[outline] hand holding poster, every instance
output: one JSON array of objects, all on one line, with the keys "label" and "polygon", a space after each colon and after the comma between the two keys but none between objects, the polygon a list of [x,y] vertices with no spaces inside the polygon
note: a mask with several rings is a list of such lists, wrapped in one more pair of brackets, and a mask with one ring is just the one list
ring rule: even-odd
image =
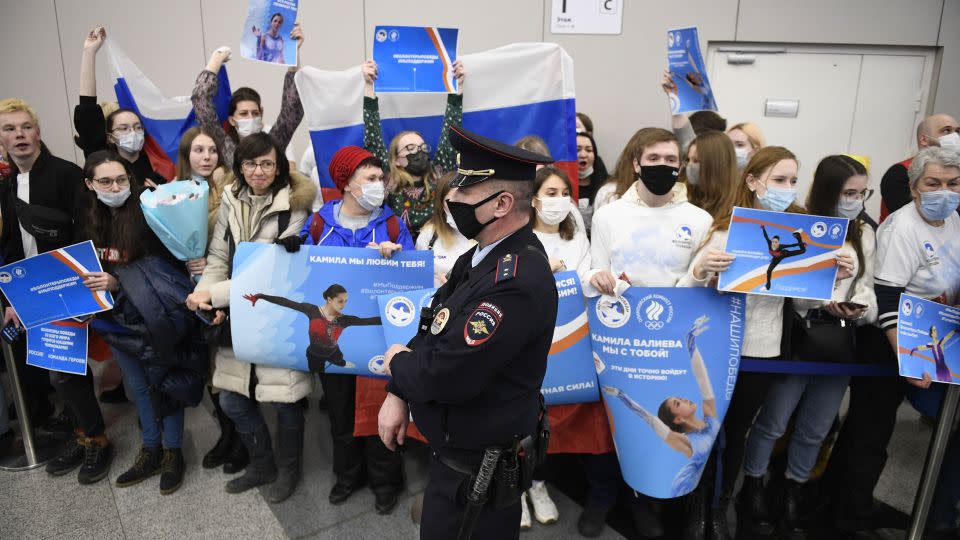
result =
[{"label": "hand holding poster", "polygon": [[960,309],[906,294],[901,294],[897,324],[897,339],[900,376],[922,379],[926,373],[933,381],[954,384],[960,384],[960,349],[957,345],[960,340]]},{"label": "hand holding poster", "polygon": [[114,300],[108,291],[92,291],[83,284],[83,274],[103,271],[92,242],[87,241],[25,259],[0,268],[0,289],[10,302],[24,326],[29,329],[45,323],[92,314],[112,309]]},{"label": "hand holding poster", "polygon": [[835,259],[835,252],[843,245],[849,223],[848,219],[771,211],[735,207],[731,219],[725,252],[736,256],[729,269],[720,274],[718,289],[727,291],[766,295],[825,300],[831,299],[838,268]]},{"label": "hand holding poster", "polygon": [[457,60],[458,50],[458,29],[451,28],[393,26],[376,26],[374,35],[373,58],[377,65],[377,78],[374,84],[375,91],[379,93],[398,92],[454,93],[458,91],[458,84],[453,72],[453,63]]},{"label": "hand holding poster", "polygon": [[397,252],[391,259],[384,259],[375,249],[304,246],[298,253],[288,254],[279,246],[254,243],[241,243],[236,252],[231,283],[231,328],[235,355],[241,361],[307,371],[321,371],[362,375],[383,375],[382,360],[386,348],[377,299],[379,295],[427,288],[433,283],[432,253],[428,251]]},{"label": "hand holding poster", "polygon": [[41,325],[27,330],[27,365],[39,367],[50,370],[80,375],[85,375],[87,370],[88,329],[86,324],[72,321],[59,321]]},{"label": "hand holding poster", "polygon": [[248,59],[291,66],[297,65],[297,41],[290,36],[296,22],[299,0],[249,0],[248,13],[241,36],[241,56]]},{"label": "hand holding poster", "polygon": [[645,288],[631,287],[620,297],[602,296],[590,299],[589,315],[595,363],[624,480],[634,489],[652,497],[668,498],[686,495],[697,486],[733,394],[739,367],[745,301],[743,295],[723,295],[705,288]]},{"label": "hand holding poster", "polygon": [[678,114],[702,110],[717,110],[717,105],[709,83],[705,66],[699,44],[698,31],[696,27],[668,30],[668,69],[672,75],[675,91],[670,93],[671,108],[673,114]]}]

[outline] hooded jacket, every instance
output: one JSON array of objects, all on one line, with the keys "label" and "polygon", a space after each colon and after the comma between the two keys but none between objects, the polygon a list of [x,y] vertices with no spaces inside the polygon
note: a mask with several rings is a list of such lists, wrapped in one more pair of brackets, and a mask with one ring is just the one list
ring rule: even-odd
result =
[{"label": "hooded jacket", "polygon": [[[336,247],[366,247],[370,242],[379,243],[386,241],[391,241],[386,220],[395,215],[388,205],[379,209],[379,213],[375,210],[370,221],[366,226],[355,231],[340,225],[336,218],[343,201],[336,201],[325,205],[317,213],[325,223],[316,245]],[[395,242],[401,245],[404,250],[415,250],[413,238],[405,225],[399,223],[399,235]],[[310,238],[310,226],[311,220],[307,220],[299,233],[301,238]]]},{"label": "hooded jacket", "polygon": [[[208,249],[207,264],[196,290],[209,290],[214,308],[228,308],[230,300],[230,279],[233,254],[239,241],[271,243],[278,238],[297,234],[307,219],[316,191],[313,182],[299,173],[292,173],[289,186],[258,201],[252,197],[248,188],[244,186],[236,196],[232,184],[223,190],[213,236]],[[213,386],[235,392],[259,401],[293,403],[307,395],[313,390],[313,376],[309,373],[283,368],[249,364],[237,360],[231,347],[218,347],[216,353]],[[249,206],[250,225],[248,238],[244,239],[242,228],[243,205]],[[279,215],[286,211],[290,212],[289,224],[284,232],[279,230]],[[251,397],[251,387],[254,367],[256,371],[256,386]]]}]

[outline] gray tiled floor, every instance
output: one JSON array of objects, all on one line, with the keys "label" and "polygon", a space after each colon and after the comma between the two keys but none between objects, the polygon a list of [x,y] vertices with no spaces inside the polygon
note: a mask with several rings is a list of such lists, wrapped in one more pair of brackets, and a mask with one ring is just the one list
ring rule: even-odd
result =
[{"label": "gray tiled floor", "polygon": [[[0,472],[0,538],[35,539],[105,538],[110,539],[170,538],[181,540],[197,538],[320,539],[417,538],[418,531],[409,518],[412,495],[422,490],[426,479],[422,465],[423,452],[412,452],[405,457],[408,489],[392,516],[378,516],[373,510],[373,497],[369,490],[361,490],[342,505],[333,507],[325,499],[332,484],[331,449],[327,416],[312,405],[307,416],[304,479],[294,496],[280,505],[269,505],[256,490],[239,495],[227,495],[222,488],[227,478],[220,470],[207,471],[198,466],[203,453],[212,446],[218,433],[207,403],[188,411],[184,447],[189,469],[182,489],[170,496],[160,496],[156,478],[126,489],[114,488],[113,481],[132,461],[140,445],[134,406],[130,405],[103,406],[110,437],[117,451],[109,479],[92,486],[78,486],[74,474],[52,479],[41,470],[14,473]],[[908,405],[902,406],[888,465],[877,491],[878,497],[905,511],[910,510],[931,430]],[[534,525],[533,530],[523,533],[521,539],[576,538],[576,521],[580,507],[556,490],[552,491],[561,513],[560,522],[549,526]],[[603,538],[621,538],[615,532],[607,528]]]}]

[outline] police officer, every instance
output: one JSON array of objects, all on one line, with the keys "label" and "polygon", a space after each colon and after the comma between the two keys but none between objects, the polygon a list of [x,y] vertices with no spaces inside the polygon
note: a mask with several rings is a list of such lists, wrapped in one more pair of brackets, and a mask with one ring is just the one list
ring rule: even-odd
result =
[{"label": "police officer", "polygon": [[[451,143],[459,152],[459,169],[446,203],[459,231],[479,244],[458,259],[446,283],[436,292],[430,309],[422,317],[419,334],[405,347],[396,343],[386,351],[385,366],[392,379],[387,386],[388,394],[379,414],[379,434],[390,449],[403,442],[408,420],[408,404],[418,428],[428,438],[432,453],[421,521],[421,538],[456,539],[466,507],[465,501],[486,449],[493,447],[508,449],[518,440],[537,434],[540,414],[540,392],[557,312],[558,297],[545,251],[528,224],[536,165],[553,161],[549,157],[517,148],[450,126]],[[518,492],[504,504],[504,492],[498,495],[499,506],[489,502],[481,509],[472,538],[518,538],[521,508]]]}]

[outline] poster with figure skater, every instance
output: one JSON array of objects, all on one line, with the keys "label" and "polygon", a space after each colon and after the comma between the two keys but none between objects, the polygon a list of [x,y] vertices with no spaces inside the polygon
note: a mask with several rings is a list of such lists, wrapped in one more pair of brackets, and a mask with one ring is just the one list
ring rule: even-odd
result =
[{"label": "poster with figure skater", "polygon": [[240,361],[308,371],[368,375],[383,375],[382,360],[386,348],[377,296],[384,294],[423,289],[433,284],[432,254],[428,251],[398,252],[390,259],[383,258],[377,250],[366,248],[341,248],[305,246],[297,253],[289,254],[274,244],[240,243],[236,253],[231,284],[230,311],[231,329],[235,354]]},{"label": "poster with figure skater", "polygon": [[900,376],[921,379],[926,375],[935,382],[960,384],[960,313],[960,309],[906,294],[901,294],[897,324],[897,334],[899,369]]},{"label": "poster with figure skater", "polygon": [[647,288],[631,287],[620,297],[602,296],[590,299],[589,312],[595,366],[624,480],[636,491],[656,498],[671,498],[686,495],[697,486],[728,407],[737,380],[744,323],[745,297],[739,294],[722,294],[707,288]]},{"label": "poster with figure skater", "polygon": [[811,299],[830,300],[837,275],[836,251],[843,246],[849,220],[841,218],[777,212],[735,207],[731,219],[725,251],[736,257],[728,270],[720,274],[718,288],[723,291]]},{"label": "poster with figure skater", "polygon": [[673,114],[678,114],[703,110],[717,110],[717,105],[708,78],[700,48],[697,26],[669,30],[667,35],[668,45],[668,69],[673,77],[674,89],[669,95]]},{"label": "poster with figure skater", "polygon": [[299,0],[249,0],[247,16],[241,36],[240,46],[241,56],[253,60],[290,66],[297,65],[297,42],[290,37],[297,19]]},{"label": "poster with figure skater", "polygon": [[374,83],[374,88],[377,93],[457,93],[458,87],[453,66],[458,57],[458,29],[451,28],[397,26],[377,26],[374,33],[373,58],[377,65],[377,78]]}]

